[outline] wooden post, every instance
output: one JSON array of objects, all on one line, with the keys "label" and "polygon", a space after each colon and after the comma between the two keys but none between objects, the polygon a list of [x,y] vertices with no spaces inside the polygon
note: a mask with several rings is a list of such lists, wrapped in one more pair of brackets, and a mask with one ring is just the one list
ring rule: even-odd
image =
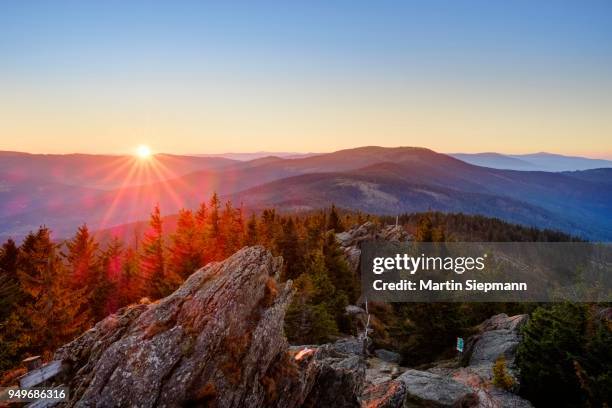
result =
[{"label": "wooden post", "polygon": [[365,301],[365,307],[367,318],[367,320],[365,326],[363,338],[363,350],[362,350],[364,357],[367,357],[368,351],[367,353],[368,343],[368,333],[370,320],[370,316],[368,306],[368,301],[366,296]]}]

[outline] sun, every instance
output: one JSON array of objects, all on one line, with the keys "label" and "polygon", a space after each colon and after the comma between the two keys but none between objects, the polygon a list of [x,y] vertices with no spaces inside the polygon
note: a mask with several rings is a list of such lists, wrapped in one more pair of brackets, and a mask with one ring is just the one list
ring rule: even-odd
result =
[{"label": "sun", "polygon": [[148,146],[144,145],[141,145],[137,147],[136,151],[136,155],[141,159],[146,159],[150,158],[152,154],[151,150]]}]

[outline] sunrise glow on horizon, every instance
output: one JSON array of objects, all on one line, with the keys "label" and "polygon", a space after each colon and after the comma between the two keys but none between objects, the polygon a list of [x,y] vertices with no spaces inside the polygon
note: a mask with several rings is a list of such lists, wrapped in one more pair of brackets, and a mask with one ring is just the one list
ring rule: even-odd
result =
[{"label": "sunrise glow on horizon", "polygon": [[136,155],[141,159],[147,159],[151,157],[152,153],[151,149],[148,146],[144,145],[139,145],[136,150]]},{"label": "sunrise glow on horizon", "polygon": [[612,24],[612,3],[595,0],[577,3],[490,2],[390,3],[365,4],[316,2],[307,4],[262,5],[256,9],[243,5],[212,4],[197,2],[93,2],[13,3],[3,5],[0,14],[0,52],[5,56],[0,63],[0,149],[39,153],[132,154],[143,139],[157,153],[194,154],[238,152],[327,152],[360,146],[420,146],[444,153],[497,152],[511,154],[546,152],[612,159]]}]

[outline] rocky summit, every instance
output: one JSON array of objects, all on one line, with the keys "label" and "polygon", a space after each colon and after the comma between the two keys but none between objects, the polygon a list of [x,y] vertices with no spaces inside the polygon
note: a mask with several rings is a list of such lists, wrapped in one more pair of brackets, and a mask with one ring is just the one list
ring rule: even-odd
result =
[{"label": "rocky summit", "polygon": [[147,407],[201,406],[236,407],[357,406],[365,371],[363,358],[324,348],[309,349],[300,353],[290,350],[283,333],[284,314],[292,296],[291,281],[280,285],[277,280],[282,267],[282,259],[274,257],[262,247],[250,247],[241,250],[224,261],[210,264],[196,272],[173,294],[154,303],[130,306],[108,317],[78,338],[57,351],[54,357],[65,365],[64,383],[72,388],[68,406],[83,407],[109,407],[114,406]]},{"label": "rocky summit", "polygon": [[[127,307],[101,321],[93,328],[57,351],[54,358],[61,361],[64,368],[60,381],[71,388],[70,400],[64,405],[72,407],[333,407],[465,407],[504,406],[531,407],[530,403],[511,392],[492,386],[492,368],[499,355],[505,355],[510,375],[515,376],[514,355],[520,340],[520,327],[528,320],[526,315],[515,316],[497,315],[482,323],[466,344],[464,359],[438,362],[425,369],[409,369],[399,366],[400,356],[395,352],[376,348],[367,337],[347,337],[326,345],[289,346],[283,332],[284,315],[292,296],[291,281],[280,284],[278,278],[282,269],[282,259],[274,257],[261,246],[243,248],[225,261],[210,264],[196,272],[173,294],[154,303],[145,302]],[[350,305],[346,314],[364,314],[363,309]]]},{"label": "rocky summit", "polygon": [[364,223],[347,231],[336,234],[336,239],[344,252],[348,263],[354,272],[358,273],[359,264],[361,255],[361,243],[365,241],[376,240],[380,240],[392,242],[402,242],[411,240],[412,237],[403,227],[395,225],[380,226],[370,221]]}]

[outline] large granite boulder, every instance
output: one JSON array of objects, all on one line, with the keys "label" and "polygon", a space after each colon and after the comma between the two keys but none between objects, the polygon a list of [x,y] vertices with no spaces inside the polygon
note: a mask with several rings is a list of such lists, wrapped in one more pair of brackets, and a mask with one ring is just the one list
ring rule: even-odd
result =
[{"label": "large granite boulder", "polygon": [[367,351],[368,339],[364,339],[363,337],[356,337],[352,336],[350,337],[342,338],[331,344],[330,343],[330,347],[339,352],[349,354],[361,355],[365,355]]},{"label": "large granite boulder", "polygon": [[500,356],[504,356],[509,373],[516,378],[516,368],[514,363],[516,355],[516,351],[521,340],[520,330],[522,326],[526,324],[528,320],[528,315],[518,315],[510,317],[505,314],[498,314],[480,324],[478,328],[478,333],[470,337],[467,341],[463,359],[464,364],[485,379],[492,379],[492,369],[495,362]]},{"label": "large granite boulder", "polygon": [[356,246],[360,242],[364,240],[372,239],[375,235],[378,228],[373,222],[369,221],[358,226],[346,231],[336,234],[336,238],[340,245],[345,248],[352,246]]},{"label": "large granite boulder", "polygon": [[336,234],[336,239],[343,250],[347,260],[353,271],[357,272],[360,264],[361,251],[360,246],[361,242],[368,240],[383,240],[393,242],[402,242],[412,239],[411,235],[401,226],[392,225],[384,226],[380,226],[370,221],[346,231]]},{"label": "large granite boulder", "polygon": [[55,359],[63,361],[67,367],[65,385],[72,387],[68,406],[89,407],[125,406],[150,407],[200,406],[239,407],[357,406],[365,371],[361,357],[321,348],[306,360],[290,351],[283,333],[284,314],[291,297],[291,281],[281,285],[276,280],[282,268],[282,260],[274,257],[262,247],[249,247],[238,252],[223,262],[210,264],[195,273],[173,294],[154,303],[131,306],[105,319],[78,338],[57,351]]},{"label": "large granite boulder", "polygon": [[492,369],[495,362],[501,354],[506,358],[508,372],[516,377],[516,368],[514,364],[516,349],[521,340],[520,329],[527,321],[528,315],[507,316],[503,313],[489,318],[479,326],[476,334],[468,339],[463,366],[456,359],[440,362],[425,370],[404,370],[403,374],[396,376],[392,371],[402,367],[391,368],[387,367],[381,368],[381,363],[368,361],[369,368],[366,372],[366,386],[362,395],[362,406],[370,408],[431,407],[506,407],[531,408],[531,403],[515,394],[495,387],[492,383]]},{"label": "large granite boulder", "polygon": [[474,392],[471,388],[448,377],[442,376],[425,371],[413,370],[408,370],[395,380],[401,382],[405,385],[406,391],[406,400],[417,406],[421,405],[426,406],[450,406],[457,405],[472,396]]},{"label": "large granite boulder", "polygon": [[303,407],[330,407],[347,408],[360,406],[360,397],[364,385],[366,364],[363,355],[344,352],[339,350],[332,344],[328,344],[320,346],[309,346],[297,351],[295,358],[303,375],[304,393],[300,402]]},{"label": "large granite boulder", "polygon": [[425,371],[410,369],[395,379],[385,383],[373,384],[366,388],[362,400],[362,406],[370,408],[397,408],[406,406],[411,407],[437,407],[474,406],[474,401],[478,400],[474,390],[467,386],[456,381],[449,377],[439,375]]},{"label": "large granite boulder", "polygon": [[384,361],[394,363],[399,363],[401,360],[401,355],[398,353],[391,351],[383,349],[378,349],[374,351],[374,353],[377,357]]}]

